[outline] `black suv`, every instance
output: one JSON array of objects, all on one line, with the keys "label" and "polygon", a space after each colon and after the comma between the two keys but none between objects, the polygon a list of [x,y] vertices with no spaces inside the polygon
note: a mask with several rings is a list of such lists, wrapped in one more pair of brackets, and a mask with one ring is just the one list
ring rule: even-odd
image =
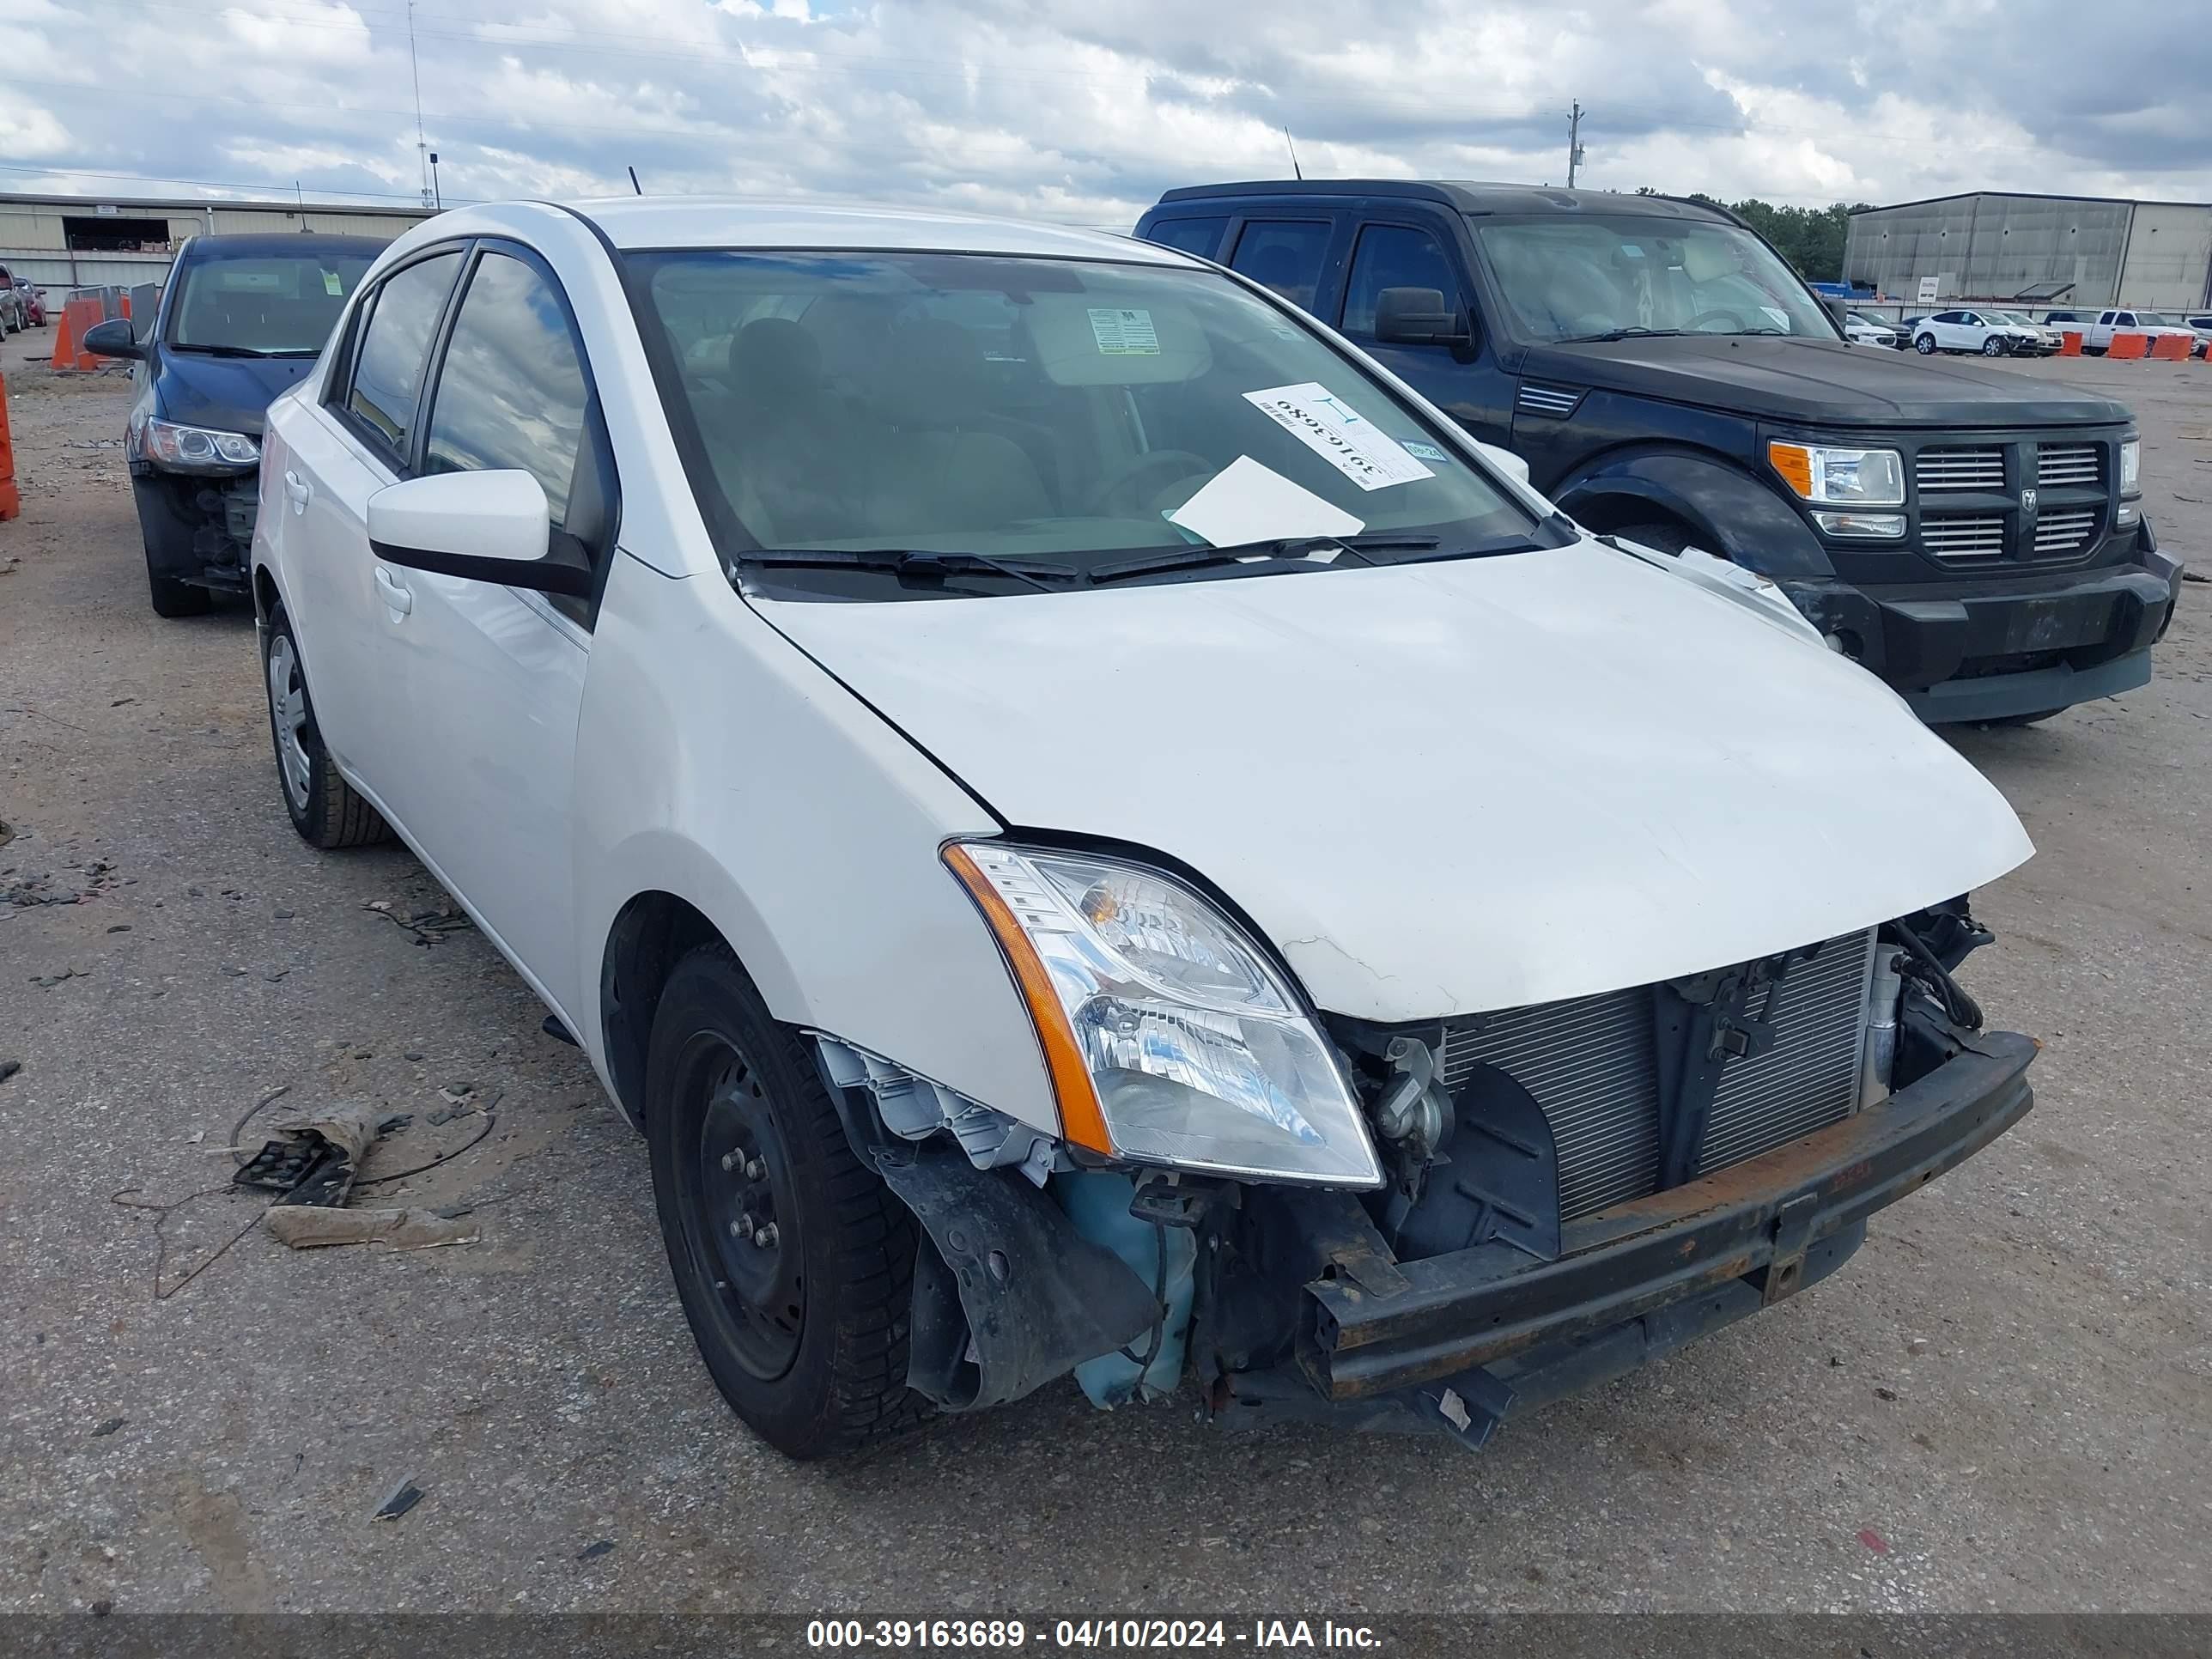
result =
[{"label": "black suv", "polygon": [[2151,647],[2171,622],[2181,577],[2141,514],[2137,440],[2126,407],[2087,392],[1954,360],[1923,360],[1850,347],[1821,302],[1762,239],[1726,211],[1670,198],[1507,185],[1359,180],[1234,184],[1171,190],[1137,225],[1139,237],[1224,264],[1336,327],[1482,441],[1526,459],[1532,482],[1584,526],[1673,551],[1698,545],[1772,578],[1839,650],[1890,682],[1928,721],[2028,720],[2148,682]]}]

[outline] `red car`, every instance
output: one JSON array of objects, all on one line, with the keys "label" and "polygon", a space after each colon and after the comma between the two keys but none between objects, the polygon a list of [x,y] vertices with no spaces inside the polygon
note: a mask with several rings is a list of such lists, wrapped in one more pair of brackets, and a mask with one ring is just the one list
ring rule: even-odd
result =
[{"label": "red car", "polygon": [[33,327],[44,327],[47,322],[44,290],[32,286],[24,279],[18,279],[17,286],[25,301],[25,315],[27,325]]}]

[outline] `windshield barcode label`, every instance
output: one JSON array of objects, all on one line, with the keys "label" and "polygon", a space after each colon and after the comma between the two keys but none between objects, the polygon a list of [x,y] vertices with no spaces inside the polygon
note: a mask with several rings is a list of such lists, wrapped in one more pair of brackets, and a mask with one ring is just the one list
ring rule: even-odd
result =
[{"label": "windshield barcode label", "polygon": [[1099,353],[1109,356],[1159,355],[1160,349],[1151,313],[1142,308],[1092,308],[1087,312]]},{"label": "windshield barcode label", "polygon": [[1398,442],[1371,425],[1318,383],[1304,383],[1244,393],[1244,398],[1334,465],[1363,489],[1370,491],[1436,476]]}]

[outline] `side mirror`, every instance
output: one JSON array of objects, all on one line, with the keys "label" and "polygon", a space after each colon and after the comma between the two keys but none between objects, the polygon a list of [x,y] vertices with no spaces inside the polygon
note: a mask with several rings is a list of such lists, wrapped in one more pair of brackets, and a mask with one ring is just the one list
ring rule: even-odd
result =
[{"label": "side mirror", "polygon": [[1507,449],[1478,441],[1475,447],[1485,460],[1499,470],[1513,476],[1524,484],[1530,483],[1530,466],[1525,459]]},{"label": "side mirror", "polygon": [[1821,296],[1821,304],[1838,334],[1848,339],[1847,318],[1847,308],[1843,301],[1832,296]]},{"label": "side mirror", "polygon": [[1468,344],[1472,337],[1457,310],[1449,305],[1441,291],[1431,289],[1398,287],[1382,289],[1376,301],[1376,337],[1379,343],[1402,344]]},{"label": "side mirror", "polygon": [[132,323],[128,319],[119,318],[102,321],[86,330],[81,343],[82,350],[101,356],[125,359],[143,359],[146,354],[143,345],[134,337]]},{"label": "side mirror", "polygon": [[531,474],[519,470],[459,471],[410,479],[388,486],[368,497],[366,524],[373,554],[387,563],[445,575],[573,597],[588,598],[593,577],[587,567],[552,551],[548,505],[542,488]]}]

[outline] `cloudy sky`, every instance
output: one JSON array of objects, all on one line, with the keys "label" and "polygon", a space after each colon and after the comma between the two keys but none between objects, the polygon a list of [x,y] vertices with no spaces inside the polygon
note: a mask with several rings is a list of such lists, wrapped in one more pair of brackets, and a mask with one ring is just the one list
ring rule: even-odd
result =
[{"label": "cloudy sky", "polygon": [[[1310,176],[1424,174],[1563,183],[1569,100],[1585,105],[1583,184],[1796,202],[1888,201],[1979,186],[2212,200],[2212,35],[2201,0],[2093,6],[1990,0],[420,0],[413,14],[422,118],[447,200],[607,193],[634,163],[651,190],[903,199],[1120,228],[1174,183],[1285,174],[1285,125]],[[199,195],[216,185],[410,200],[419,175],[405,1],[5,0],[0,10],[0,190]]]}]

